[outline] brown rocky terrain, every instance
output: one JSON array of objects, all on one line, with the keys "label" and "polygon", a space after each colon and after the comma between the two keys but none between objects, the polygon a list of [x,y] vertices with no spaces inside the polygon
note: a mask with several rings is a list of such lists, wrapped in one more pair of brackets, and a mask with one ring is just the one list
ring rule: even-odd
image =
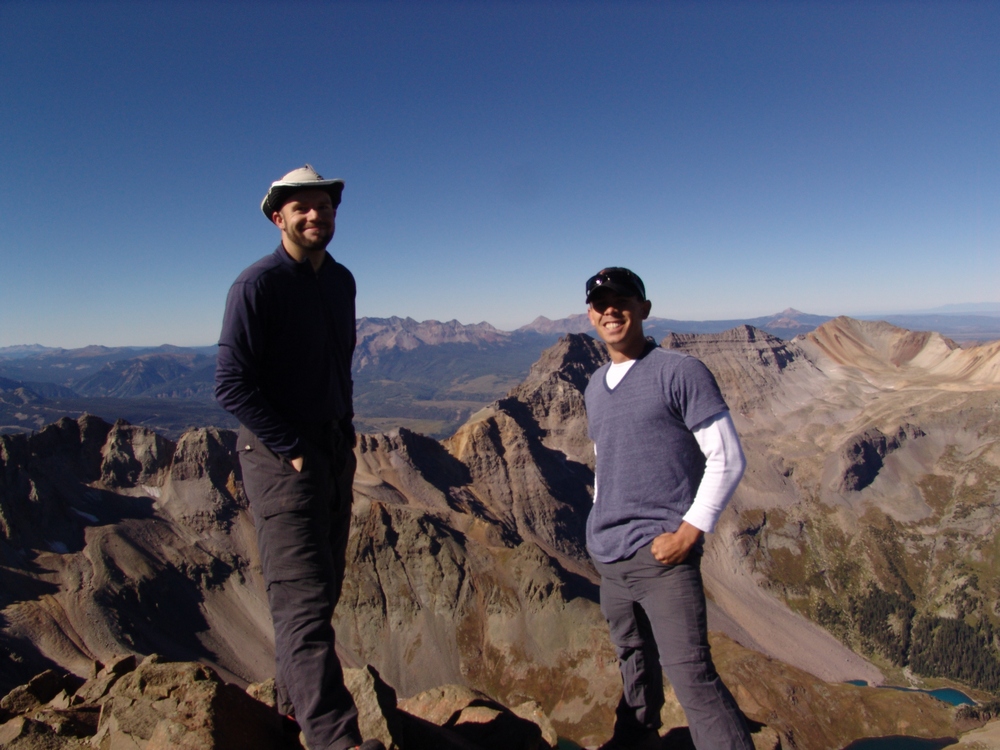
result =
[{"label": "brown rocky terrain", "polygon": [[[89,679],[48,669],[0,699],[0,746],[14,750],[143,748],[149,750],[302,750],[303,742],[296,725],[280,717],[274,709],[274,680],[250,685],[245,690],[224,681],[208,666],[190,662],[167,662],[154,653],[139,662],[134,655],[119,657],[105,665],[93,662]],[[357,702],[359,727],[366,738],[378,738],[389,749],[422,748],[441,750],[547,750],[555,746],[559,738],[536,702],[529,701],[510,710],[476,691],[452,684],[411,697],[400,704],[395,691],[382,680],[376,669],[345,669],[345,682]]]},{"label": "brown rocky terrain", "polygon": [[[718,665],[764,743],[790,748],[839,748],[859,737],[901,733],[938,737],[955,733],[952,708],[920,695],[835,684],[845,679],[902,680],[920,670],[891,656],[899,647],[929,616],[931,640],[960,619],[972,629],[995,618],[992,515],[997,503],[996,386],[978,375],[957,383],[947,372],[989,373],[990,348],[946,349],[932,367],[903,331],[838,319],[826,325],[847,328],[785,343],[751,327],[710,335],[671,336],[664,344],[696,353],[714,370],[732,407],[748,454],[749,472],[709,546],[705,571],[711,597],[711,626],[730,634],[713,636]],[[595,578],[582,546],[582,527],[591,498],[592,456],[582,412],[582,388],[605,354],[589,337],[571,335],[546,352],[520,387],[474,416],[444,443],[404,430],[361,436],[349,573],[335,619],[343,659],[351,668],[372,665],[400,696],[425,695],[445,685],[461,685],[503,705],[522,706],[532,701],[560,735],[593,744],[607,735],[621,682],[596,601]],[[35,435],[0,436],[0,695],[49,668],[91,678],[94,660],[109,664],[124,653],[210,664],[225,681],[243,685],[264,681],[272,669],[271,633],[230,431],[195,429],[174,443],[142,428],[85,417],[51,425]],[[838,339],[869,355],[835,360],[818,342]],[[913,594],[909,608],[884,608],[885,595],[905,593],[903,581]],[[683,721],[670,700],[664,714],[668,729]]]},{"label": "brown rocky terrain", "polygon": [[[962,349],[937,334],[910,332],[893,326],[838,318],[789,343],[771,339],[749,328],[715,336],[673,337],[664,343],[699,355],[717,376],[733,409],[750,466],[711,550],[710,575],[716,600],[724,603],[760,649],[775,655],[770,621],[755,622],[751,608],[739,604],[767,590],[868,658],[897,685],[927,677],[947,677],[990,692],[1000,690],[994,629],[998,621],[997,509],[1000,504],[1000,446],[997,416],[1000,411],[1000,342]],[[832,676],[784,653],[779,656],[823,676]]]}]

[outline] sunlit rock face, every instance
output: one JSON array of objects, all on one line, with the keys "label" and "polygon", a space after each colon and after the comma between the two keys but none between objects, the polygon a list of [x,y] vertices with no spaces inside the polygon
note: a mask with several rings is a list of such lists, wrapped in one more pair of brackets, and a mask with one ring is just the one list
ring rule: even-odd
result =
[{"label": "sunlit rock face", "polygon": [[[342,648],[358,663],[370,662],[405,695],[450,682],[469,684],[511,704],[545,695],[544,706],[557,726],[597,734],[609,726],[621,681],[597,603],[595,579],[583,546],[583,525],[591,500],[592,448],[586,448],[582,395],[589,374],[605,357],[589,337],[570,336],[545,354],[524,385],[477,414],[442,444],[404,430],[361,437],[358,448],[359,467],[355,485],[355,526],[349,554],[357,563],[349,572],[335,623]],[[564,421],[549,418],[553,412],[565,415]]]},{"label": "sunlit rock face", "polygon": [[[992,634],[999,621],[994,592],[1000,580],[1000,563],[996,546],[1000,470],[1000,342],[962,348],[937,334],[906,331],[887,324],[837,318],[790,342],[777,342],[745,328],[710,337],[672,336],[664,344],[699,355],[717,377],[730,404],[748,456],[749,469],[716,536],[706,567],[716,601],[729,611],[762,650],[777,656],[775,632],[765,617],[759,622],[741,601],[754,601],[764,589],[868,658],[892,681],[905,683],[904,668],[923,675],[946,676],[985,690],[1000,691],[1000,665]],[[785,652],[779,656],[828,679],[846,679],[825,655],[819,665]],[[971,649],[976,659],[948,661],[954,650]]]}]

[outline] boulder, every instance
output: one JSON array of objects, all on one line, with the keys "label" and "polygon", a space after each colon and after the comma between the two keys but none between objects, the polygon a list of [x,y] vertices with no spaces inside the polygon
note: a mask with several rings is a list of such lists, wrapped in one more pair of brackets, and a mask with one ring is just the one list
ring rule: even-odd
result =
[{"label": "boulder", "polygon": [[51,670],[47,670],[33,677],[27,684],[15,688],[0,700],[0,708],[9,715],[22,714],[47,703],[64,691],[71,693],[81,684],[79,678],[67,673],[61,673]]},{"label": "boulder", "polygon": [[0,726],[0,746],[6,750],[82,750],[90,747],[88,740],[57,735],[47,723],[22,716],[18,716]]},{"label": "boulder", "polygon": [[253,699],[238,687],[224,683],[209,667],[192,663],[166,663],[153,656],[147,658],[132,672],[120,679],[111,689],[103,703],[100,724],[92,742],[93,747],[108,750],[133,747],[137,750],[174,750],[180,748],[198,750],[264,750],[298,747],[298,742],[283,734],[280,718],[271,708]]},{"label": "boulder", "polygon": [[369,665],[360,669],[344,669],[344,683],[353,697],[357,707],[359,728],[364,739],[378,739],[388,748],[401,747],[402,732],[399,720],[395,690],[383,681],[375,668]]},{"label": "boulder", "polygon": [[[479,692],[460,685],[447,685],[424,692],[399,703],[402,709],[424,721],[442,726],[471,746],[487,750],[512,748],[518,750],[546,750],[556,744],[547,738],[557,741],[557,737],[549,719],[543,714],[538,703],[528,702],[519,707],[520,712],[512,711]],[[547,736],[543,738],[543,725]]]},{"label": "boulder", "polygon": [[134,670],[138,662],[134,654],[115,657],[99,670],[95,676],[83,684],[76,692],[74,696],[74,703],[80,704],[85,703],[95,703],[105,696],[120,677]]},{"label": "boulder", "polygon": [[427,690],[399,702],[399,707],[408,713],[437,725],[446,725],[467,706],[478,700],[490,700],[485,694],[462,685],[449,684]]},{"label": "boulder", "polygon": [[538,702],[533,700],[529,700],[511,709],[517,716],[538,726],[541,732],[542,739],[550,746],[554,748],[558,745],[558,735],[549,717],[547,716]]}]

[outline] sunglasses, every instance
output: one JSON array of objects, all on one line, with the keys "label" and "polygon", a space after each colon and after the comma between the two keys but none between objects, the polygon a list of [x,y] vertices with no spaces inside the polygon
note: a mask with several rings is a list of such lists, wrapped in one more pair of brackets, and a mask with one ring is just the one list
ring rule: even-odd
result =
[{"label": "sunglasses", "polygon": [[613,288],[617,287],[620,291],[623,288],[632,290],[637,293],[641,300],[645,300],[645,290],[644,285],[640,278],[630,270],[623,268],[608,268],[589,278],[586,283],[586,295],[588,299],[594,291],[604,285],[609,285]]}]

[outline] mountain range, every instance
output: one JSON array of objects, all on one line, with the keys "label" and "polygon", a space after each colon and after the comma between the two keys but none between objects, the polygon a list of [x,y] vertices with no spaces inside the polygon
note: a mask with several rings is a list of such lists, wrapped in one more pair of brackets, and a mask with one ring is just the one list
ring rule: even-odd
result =
[{"label": "mountain range", "polygon": [[[352,370],[355,383],[355,410],[359,427],[366,431],[382,431],[402,426],[438,438],[447,437],[474,412],[498,398],[522,380],[542,350],[567,333],[583,333],[591,330],[585,314],[554,321],[542,317],[515,331],[501,331],[488,324],[464,325],[458,322],[418,321],[408,318],[363,318],[358,321],[358,342]],[[111,421],[120,418],[150,427],[175,440],[189,427],[212,425],[233,428],[236,421],[216,405],[212,396],[215,347],[114,348],[93,346],[70,350],[34,346],[0,348],[0,433],[36,430],[64,415],[98,414]],[[745,320],[681,321],[653,317],[646,321],[646,332],[658,340],[672,333],[714,333],[747,324],[786,340],[805,334],[831,319],[789,309],[775,315]],[[971,341],[1000,338],[1000,316],[936,313],[922,317],[895,316],[891,321],[904,327],[942,332],[955,340]]]},{"label": "mountain range", "polygon": [[[719,380],[744,445],[749,469],[706,549],[703,565],[716,663],[760,737],[770,731],[782,748],[840,749],[855,739],[876,736],[953,737],[988,718],[988,711],[961,712],[921,694],[848,685],[847,680],[927,687],[952,684],[985,701],[1000,693],[997,593],[1000,589],[1000,342],[964,347],[937,333],[913,332],[884,323],[838,318],[788,342],[749,325],[709,334],[670,333],[661,345],[699,356]],[[416,696],[455,683],[514,707],[532,699],[561,735],[590,745],[607,738],[620,685],[581,532],[593,492],[593,452],[586,434],[581,392],[607,354],[587,335],[569,333],[543,352],[520,383],[476,412],[443,441],[403,428],[360,435],[348,579],[335,617],[341,658],[352,669],[371,665],[402,696]],[[84,676],[121,654],[157,654],[209,664],[228,680],[245,685],[270,675],[273,644],[232,433],[215,427],[192,429],[173,440],[144,427],[87,416],[0,439],[0,693],[49,667]],[[686,721],[670,695],[662,717],[676,740]]]}]

